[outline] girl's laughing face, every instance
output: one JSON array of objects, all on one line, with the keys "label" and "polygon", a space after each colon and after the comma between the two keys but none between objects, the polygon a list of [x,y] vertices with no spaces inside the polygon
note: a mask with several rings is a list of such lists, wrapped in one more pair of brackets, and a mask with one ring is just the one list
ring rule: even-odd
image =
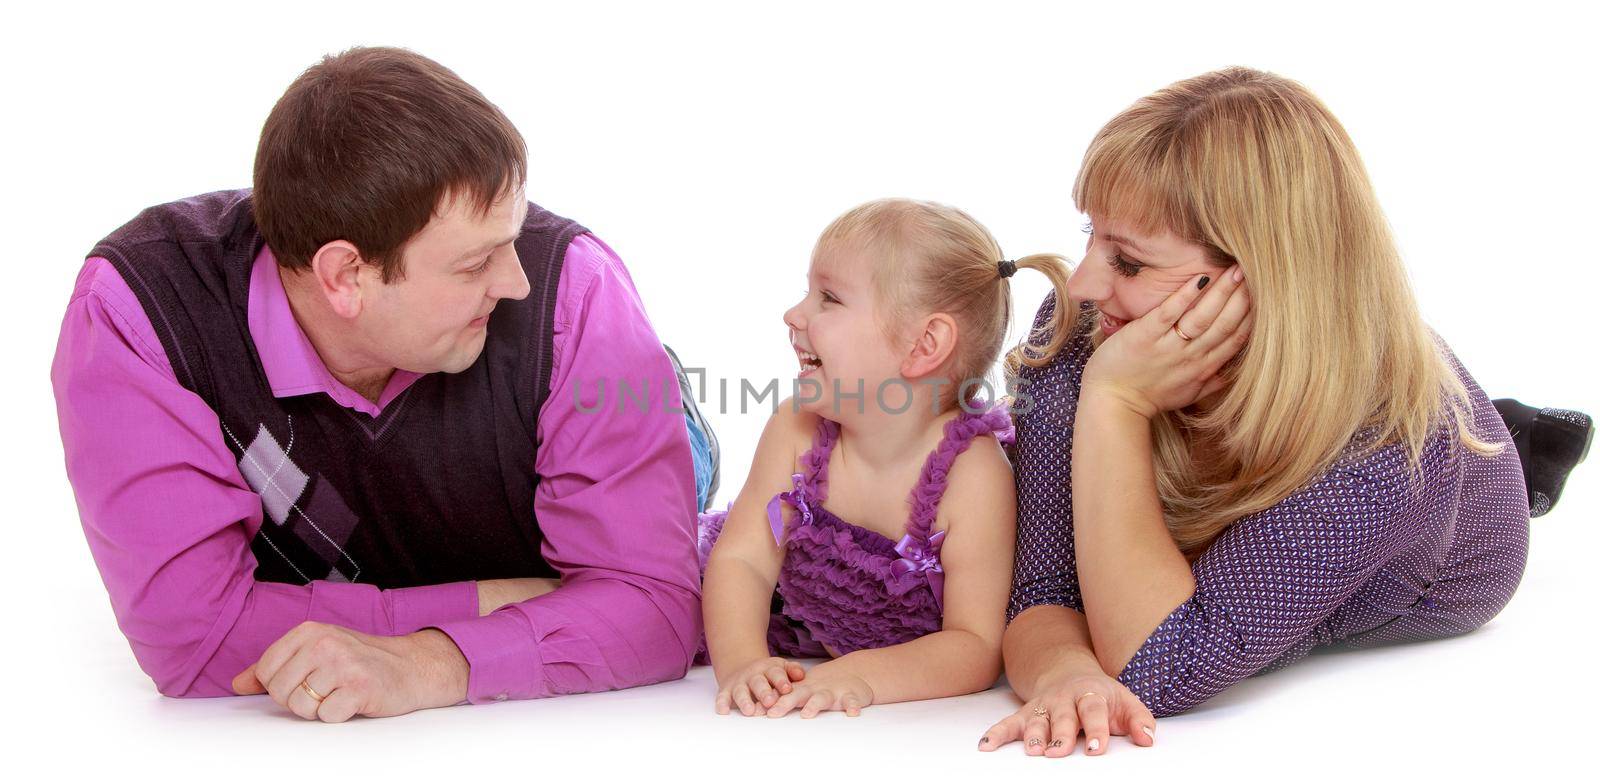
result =
[{"label": "girl's laughing face", "polygon": [[892,344],[885,328],[888,317],[872,279],[873,257],[855,246],[843,245],[818,250],[808,272],[808,288],[803,299],[785,312],[784,319],[799,368],[795,391],[802,408],[831,419],[867,408],[884,382],[901,377],[899,372],[905,353]]}]

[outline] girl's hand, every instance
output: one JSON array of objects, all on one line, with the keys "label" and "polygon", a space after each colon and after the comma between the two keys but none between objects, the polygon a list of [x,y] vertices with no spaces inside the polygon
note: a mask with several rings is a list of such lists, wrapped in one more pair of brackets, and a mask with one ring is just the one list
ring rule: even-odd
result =
[{"label": "girl's hand", "polygon": [[1025,740],[1025,754],[1032,756],[1062,757],[1073,753],[1080,731],[1085,736],[1087,756],[1105,753],[1111,734],[1127,736],[1138,746],[1153,745],[1155,720],[1152,714],[1133,693],[1118,681],[1103,674],[1087,674],[1068,677],[1057,684],[1044,685],[1038,697],[1024,704],[1013,714],[991,727],[980,740],[979,751],[991,751],[1018,739]]},{"label": "girl's hand", "polygon": [[782,696],[790,693],[795,689],[791,682],[798,682],[806,677],[805,669],[799,664],[776,656],[756,660],[735,670],[721,682],[715,700],[715,709],[718,714],[729,714],[732,706],[736,704],[743,715],[752,716],[764,714]]},{"label": "girl's hand", "polygon": [[[1244,347],[1249,337],[1251,304],[1241,268],[1236,265],[1213,280],[1200,275],[1169,296],[1161,305],[1123,327],[1095,350],[1087,364],[1082,377],[1082,394],[1107,395],[1148,419],[1164,411],[1181,409],[1223,388],[1218,371]],[[1201,280],[1209,281],[1202,291]]]},{"label": "girl's hand", "polygon": [[873,703],[874,695],[872,688],[859,676],[842,671],[832,662],[825,662],[812,668],[804,682],[794,687],[793,691],[779,698],[766,712],[769,718],[780,718],[799,706],[801,718],[813,718],[821,712],[828,710],[841,710],[851,717],[859,716],[861,709]]}]

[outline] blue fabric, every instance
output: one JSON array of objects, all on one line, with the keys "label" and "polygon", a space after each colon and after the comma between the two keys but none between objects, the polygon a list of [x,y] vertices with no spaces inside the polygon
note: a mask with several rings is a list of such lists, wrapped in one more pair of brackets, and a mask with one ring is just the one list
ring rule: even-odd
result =
[{"label": "blue fabric", "polygon": [[691,448],[695,478],[696,493],[699,511],[705,511],[710,501],[709,493],[715,470],[710,442],[706,434],[691,416],[685,416]]}]

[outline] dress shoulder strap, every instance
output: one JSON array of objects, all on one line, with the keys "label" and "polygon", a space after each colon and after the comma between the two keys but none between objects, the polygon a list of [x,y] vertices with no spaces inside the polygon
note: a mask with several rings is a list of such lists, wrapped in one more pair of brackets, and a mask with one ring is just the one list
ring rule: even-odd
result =
[{"label": "dress shoulder strap", "polygon": [[1009,444],[1015,440],[1015,433],[1009,410],[1002,404],[997,404],[981,412],[973,413],[965,408],[945,425],[943,438],[937,447],[926,458],[919,479],[910,496],[911,513],[906,532],[912,539],[928,542],[937,514],[938,506],[949,483],[949,472],[958,456],[969,448],[975,437],[991,433],[1003,444]]},{"label": "dress shoulder strap", "polygon": [[809,524],[814,512],[813,507],[822,503],[826,499],[828,462],[833,448],[837,440],[839,429],[836,423],[824,418],[819,420],[811,447],[800,458],[799,472],[792,473],[792,488],[773,496],[769,502],[766,510],[770,528],[775,541],[781,546],[785,540],[787,527],[782,514],[781,505],[787,503],[796,510],[796,519],[802,524]]},{"label": "dress shoulder strap", "polygon": [[801,472],[799,481],[805,482],[806,490],[819,503],[826,499],[827,493],[828,466],[832,450],[837,442],[839,431],[839,424],[820,416],[811,447],[800,459]]}]

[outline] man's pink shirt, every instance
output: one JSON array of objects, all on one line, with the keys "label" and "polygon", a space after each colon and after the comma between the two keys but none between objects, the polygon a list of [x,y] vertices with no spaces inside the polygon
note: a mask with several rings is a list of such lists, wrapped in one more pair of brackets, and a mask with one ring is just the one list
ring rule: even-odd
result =
[{"label": "man's pink shirt", "polygon": [[[263,522],[263,507],[223,440],[216,413],[178,382],[156,333],[132,291],[108,261],[91,257],[80,272],[63,324],[52,371],[67,467],[92,555],[99,567],[116,616],[140,664],[167,696],[230,695],[230,681],[278,638],[303,621],[327,622],[369,634],[398,635],[433,626],[453,638],[470,665],[468,700],[478,702],[620,688],[681,677],[695,652],[700,627],[694,479],[690,451],[673,371],[622,261],[598,238],[584,233],[569,245],[558,285],[550,397],[538,415],[535,511],[543,536],[542,555],[563,577],[561,589],[480,617],[474,581],[383,590],[368,585],[318,581],[303,585],[257,582],[250,542]],[[397,370],[375,404],[333,378],[293,316],[270,250],[263,248],[251,269],[248,327],[274,396],[325,394],[342,406],[374,417],[421,376]],[[598,406],[601,383],[649,378],[650,410]]]}]

